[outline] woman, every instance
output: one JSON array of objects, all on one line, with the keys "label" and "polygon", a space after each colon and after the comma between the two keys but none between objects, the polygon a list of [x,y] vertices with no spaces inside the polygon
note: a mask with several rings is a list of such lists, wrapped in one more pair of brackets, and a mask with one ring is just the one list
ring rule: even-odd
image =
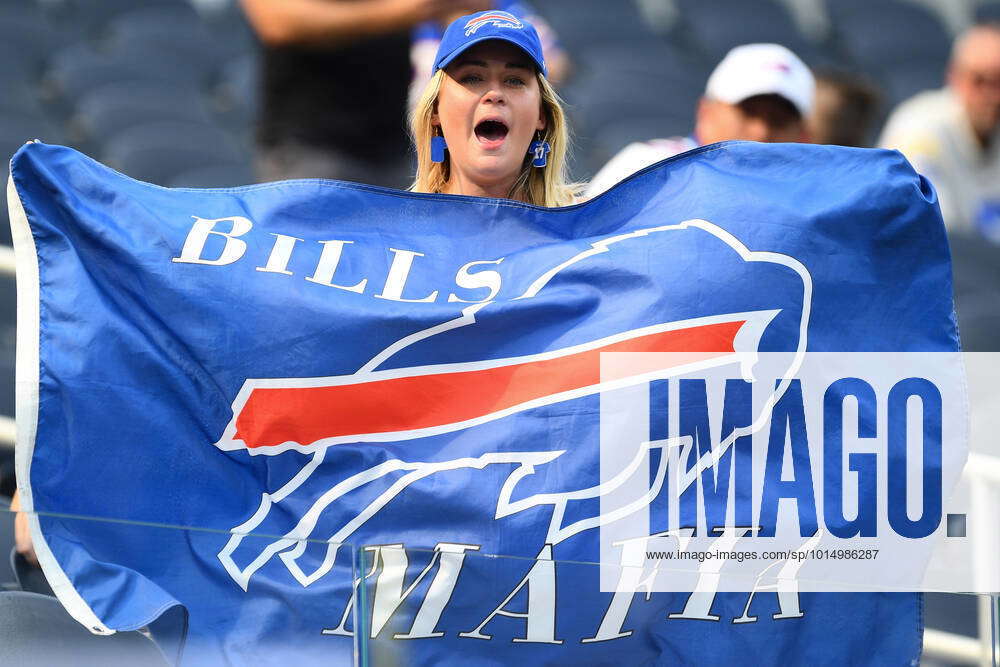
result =
[{"label": "woman", "polygon": [[[541,44],[533,26],[506,12],[488,11],[463,17],[453,22],[446,31],[435,59],[435,72],[413,112],[410,125],[417,145],[418,169],[412,191],[506,198],[543,206],[562,206],[574,203],[577,187],[566,182],[566,153],[569,139],[565,116],[557,96],[547,80]],[[26,514],[18,513],[15,527],[17,548],[31,563],[36,563]],[[432,137],[442,137],[447,145],[442,156],[431,154]],[[19,499],[15,496],[11,511],[19,510]],[[444,161],[434,162],[431,157],[441,157]]]},{"label": "woman", "polygon": [[566,156],[569,138],[565,116],[557,96],[546,77],[547,72],[537,31],[528,23],[503,11],[487,11],[458,18],[446,30],[435,58],[434,73],[411,114],[411,128],[418,154],[417,176],[411,191],[506,198],[543,206],[562,206],[574,203],[577,188],[566,181]]}]

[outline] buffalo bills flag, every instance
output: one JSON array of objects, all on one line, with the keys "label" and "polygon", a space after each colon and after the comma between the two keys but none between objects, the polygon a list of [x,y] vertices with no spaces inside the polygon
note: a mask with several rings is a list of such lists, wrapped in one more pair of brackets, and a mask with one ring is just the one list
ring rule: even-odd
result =
[{"label": "buffalo bills flag", "polygon": [[[411,193],[334,181],[302,180],[214,190],[168,189],[135,181],[67,148],[31,142],[13,157],[8,195],[18,271],[17,467],[38,555],[51,586],[71,615],[96,633],[152,627],[175,612],[187,618],[183,664],[285,664],[296,659],[347,665],[365,637],[396,643],[411,664],[735,664],[916,664],[921,650],[921,600],[917,594],[779,594],[774,591],[628,594],[599,591],[597,569],[561,565],[598,561],[599,489],[600,396],[626,385],[648,387],[651,431],[663,421],[663,384],[638,374],[604,385],[597,362],[603,352],[668,351],[721,359],[738,351],[957,351],[948,249],[934,191],[896,152],[799,145],[716,144],[647,167],[595,200],[550,210],[507,200]],[[484,553],[516,557],[502,588]],[[417,550],[390,555],[387,544]]]}]

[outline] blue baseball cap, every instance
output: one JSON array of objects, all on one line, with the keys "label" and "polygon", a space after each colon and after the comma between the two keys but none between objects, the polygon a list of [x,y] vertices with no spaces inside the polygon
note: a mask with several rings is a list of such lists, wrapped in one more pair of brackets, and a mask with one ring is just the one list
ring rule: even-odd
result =
[{"label": "blue baseball cap", "polygon": [[445,68],[456,58],[473,45],[488,40],[502,40],[513,44],[521,49],[531,58],[543,75],[547,75],[540,39],[534,27],[529,23],[508,12],[491,10],[460,17],[448,26],[441,40],[435,59],[433,71]]}]

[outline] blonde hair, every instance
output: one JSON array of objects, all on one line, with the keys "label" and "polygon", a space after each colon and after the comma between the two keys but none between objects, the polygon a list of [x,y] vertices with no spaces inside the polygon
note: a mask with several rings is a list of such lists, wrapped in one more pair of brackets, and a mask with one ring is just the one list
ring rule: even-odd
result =
[{"label": "blonde hair", "polygon": [[[558,95],[543,75],[537,73],[542,105],[546,118],[546,127],[540,139],[548,142],[551,147],[546,168],[533,168],[530,156],[527,152],[521,170],[507,198],[547,207],[567,206],[574,203],[580,186],[567,182],[567,156],[570,138],[566,118]],[[444,191],[450,175],[450,156],[446,151],[444,163],[435,163],[430,160],[430,145],[434,130],[431,119],[435,112],[444,72],[440,70],[430,79],[410,115],[410,127],[417,154],[417,171],[415,180],[409,189],[416,192],[437,193]]]}]

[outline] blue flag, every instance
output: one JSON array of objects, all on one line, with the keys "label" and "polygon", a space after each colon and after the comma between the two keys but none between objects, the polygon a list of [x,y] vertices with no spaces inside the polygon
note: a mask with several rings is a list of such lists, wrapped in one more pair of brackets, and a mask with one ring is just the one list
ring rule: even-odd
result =
[{"label": "blue flag", "polygon": [[[614,351],[951,351],[958,349],[947,246],[934,191],[896,152],[797,145],[718,144],[691,151],[644,170],[592,201],[557,210],[503,200],[409,193],[343,182],[303,180],[217,190],[167,189],[131,180],[68,148],[32,143],[14,155],[8,192],[18,269],[18,467],[43,570],[69,612],[96,633],[150,627],[166,639],[180,637],[163,619],[186,618],[185,664],[286,664],[290,658],[349,665],[355,647],[410,664],[729,664],[752,657],[757,664],[917,664],[921,645],[921,600],[917,594],[600,593],[597,583],[599,506],[600,353]],[[662,428],[663,384],[649,381],[651,432]]]}]

